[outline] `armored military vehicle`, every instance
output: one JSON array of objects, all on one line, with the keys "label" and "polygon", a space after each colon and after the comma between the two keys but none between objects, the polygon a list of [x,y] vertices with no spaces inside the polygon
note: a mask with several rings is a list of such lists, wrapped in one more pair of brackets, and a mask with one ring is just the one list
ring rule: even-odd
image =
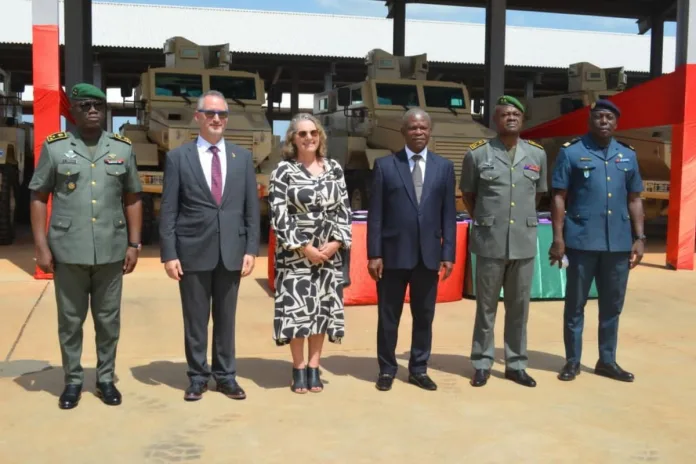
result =
[{"label": "armored military vehicle", "polygon": [[17,80],[11,81],[9,74],[0,69],[0,245],[9,245],[14,242],[15,234],[15,225],[19,217],[28,222],[29,199],[27,186],[32,170],[27,168],[33,167],[32,124],[22,123],[22,109],[20,96],[24,89],[24,85]]},{"label": "armored military vehicle", "polygon": [[[135,91],[134,102],[137,114],[137,124],[125,124],[121,129],[121,134],[131,140],[137,159],[140,176],[143,184],[143,243],[150,243],[156,231],[154,227],[162,191],[164,159],[167,152],[197,137],[198,127],[194,119],[198,97],[210,89],[220,91],[227,99],[230,113],[224,137],[229,141],[252,151],[257,172],[258,192],[263,200],[267,197],[268,176],[280,157],[280,151],[274,148],[272,130],[262,106],[265,102],[264,83],[257,74],[230,70],[229,45],[200,46],[181,37],[172,37],[164,43],[165,67],[149,69],[141,75],[140,83]],[[262,218],[267,218],[267,200],[262,202]],[[130,96],[131,88],[124,88],[121,93],[124,99]]]},{"label": "armored military vehicle", "polygon": [[[623,68],[602,69],[589,63],[584,62],[571,65],[568,72],[568,93],[564,94],[530,99],[526,102],[525,125],[530,128],[589,105],[598,99],[610,97],[626,89],[627,78]],[[666,214],[669,190],[671,142],[671,126],[621,131],[620,123],[615,137],[633,147],[637,154],[641,175],[644,180],[644,204],[646,219],[652,219]],[[555,158],[562,144],[575,137],[559,137],[539,140],[546,150],[548,157],[549,167],[548,171],[550,179]]]},{"label": "armored military vehicle", "polygon": [[[478,140],[496,136],[493,131],[473,120],[470,104],[471,100],[467,88],[459,83],[427,80],[428,67],[427,54],[405,57],[397,57],[381,49],[373,49],[366,57],[367,75],[364,81],[320,93],[315,95],[313,112],[326,128],[328,156],[337,160],[344,169],[352,211],[367,210],[371,172],[376,158],[401,150],[405,144],[400,130],[404,113],[412,107],[421,107],[431,115],[433,126],[429,149],[453,161],[458,185],[463,157],[469,145]],[[458,188],[456,188],[458,210],[464,211]]]}]

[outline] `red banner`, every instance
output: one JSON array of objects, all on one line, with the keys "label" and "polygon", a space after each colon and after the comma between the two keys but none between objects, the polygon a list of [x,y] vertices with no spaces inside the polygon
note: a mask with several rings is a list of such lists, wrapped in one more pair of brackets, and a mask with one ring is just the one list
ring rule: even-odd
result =
[{"label": "red banner", "polygon": [[[58,25],[34,25],[33,30],[33,43],[32,47],[33,59],[34,128],[34,159],[35,167],[38,163],[42,146],[47,136],[60,130],[61,98],[59,48],[59,30]],[[37,266],[34,275],[35,279],[52,279],[52,274],[43,273]],[[50,219],[51,204],[49,200],[48,209],[48,216]]]},{"label": "red banner", "polygon": [[[620,108],[622,115],[619,121],[618,130],[625,130],[679,124],[683,114],[685,72],[683,68],[672,73],[664,75],[617,94],[608,98]],[[580,136],[586,133],[588,129],[589,107],[585,107],[523,131],[522,137],[526,139],[537,139],[556,137],[567,137]]]}]

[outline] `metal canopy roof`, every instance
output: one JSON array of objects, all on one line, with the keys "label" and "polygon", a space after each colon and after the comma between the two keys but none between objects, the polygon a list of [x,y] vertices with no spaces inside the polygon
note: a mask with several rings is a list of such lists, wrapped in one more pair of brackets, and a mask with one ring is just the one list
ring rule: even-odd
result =
[{"label": "metal canopy roof", "polygon": [[[567,14],[611,17],[630,18],[638,20],[654,16],[658,16],[667,21],[676,21],[676,0],[507,0],[507,10],[515,10]],[[404,0],[409,3],[458,6],[467,7],[485,7],[489,0]],[[378,0],[388,5],[398,0]]]}]

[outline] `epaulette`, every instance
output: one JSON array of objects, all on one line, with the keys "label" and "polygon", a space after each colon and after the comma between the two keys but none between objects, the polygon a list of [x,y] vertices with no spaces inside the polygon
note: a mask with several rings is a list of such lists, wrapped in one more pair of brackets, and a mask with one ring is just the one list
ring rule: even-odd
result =
[{"label": "epaulette", "polygon": [[132,143],[130,139],[121,135],[116,133],[112,133],[111,136],[113,138],[129,145],[132,145]]},{"label": "epaulette", "polygon": [[527,143],[531,145],[541,149],[544,150],[544,147],[541,145],[532,140],[525,140]]},{"label": "epaulette", "polygon": [[469,147],[469,149],[473,151],[474,150],[484,145],[490,141],[487,139],[481,139],[476,142],[472,143]]},{"label": "epaulette", "polygon": [[57,132],[50,135],[46,138],[47,143],[52,143],[56,141],[66,139],[68,138],[68,134],[66,132],[60,131],[62,132]]},{"label": "epaulette", "polygon": [[635,148],[628,144],[622,141],[617,139],[616,141],[620,144],[632,150],[633,151],[635,151]]},{"label": "epaulette", "polygon": [[576,138],[561,145],[565,148],[579,141],[580,139],[581,138]]}]

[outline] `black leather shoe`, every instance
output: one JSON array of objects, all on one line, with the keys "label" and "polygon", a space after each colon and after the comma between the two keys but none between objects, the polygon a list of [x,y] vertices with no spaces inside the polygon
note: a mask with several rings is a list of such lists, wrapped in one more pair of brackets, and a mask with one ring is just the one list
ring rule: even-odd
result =
[{"label": "black leather shoe", "polygon": [[115,386],[113,382],[101,382],[97,383],[96,390],[96,396],[100,398],[104,404],[112,406],[116,406],[122,404],[122,396],[118,389]]},{"label": "black leather shoe", "polygon": [[187,389],[186,389],[184,397],[185,401],[197,401],[201,399],[203,394],[208,391],[208,386],[207,382],[196,381],[192,381]]},{"label": "black leather shoe", "polygon": [[223,381],[217,382],[216,386],[216,390],[229,398],[237,400],[242,400],[246,399],[246,394],[244,390],[240,387],[236,380],[229,380],[227,381]]},{"label": "black leather shoe", "polygon": [[564,381],[570,381],[575,380],[576,376],[580,375],[580,363],[567,362],[557,376],[559,380]]},{"label": "black leather shoe", "polygon": [[635,378],[633,374],[629,372],[623,370],[619,365],[615,363],[611,364],[606,364],[598,361],[595,368],[595,374],[606,377],[616,380],[626,382],[633,382]]},{"label": "black leather shoe", "polygon": [[476,369],[473,377],[469,383],[474,387],[481,387],[485,385],[490,376],[490,370],[480,369]]},{"label": "black leather shoe", "polygon": [[376,388],[381,391],[387,391],[391,390],[394,379],[394,375],[384,374],[380,374],[376,383]]},{"label": "black leather shoe", "polygon": [[65,410],[72,409],[77,406],[81,398],[82,384],[73,384],[65,386],[65,387],[59,399],[59,408]]},{"label": "black leather shoe", "polygon": [[532,377],[527,374],[525,370],[505,370],[505,378],[513,381],[523,386],[530,387],[536,387],[536,381]]},{"label": "black leather shoe", "polygon": [[425,373],[418,374],[410,374],[408,379],[409,383],[413,384],[421,388],[429,391],[433,391],[437,390],[437,386],[431,378]]}]

